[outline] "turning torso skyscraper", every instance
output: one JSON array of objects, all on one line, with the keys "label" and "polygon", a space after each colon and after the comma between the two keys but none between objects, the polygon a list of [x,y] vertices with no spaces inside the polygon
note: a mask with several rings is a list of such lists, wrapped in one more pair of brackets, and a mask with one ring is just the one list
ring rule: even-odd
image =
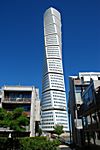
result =
[{"label": "turning torso skyscraper", "polygon": [[60,14],[57,10],[53,8],[50,8],[45,12],[44,17],[44,36],[45,44],[44,61],[43,72],[42,91],[42,122],[41,120],[42,126],[42,130],[45,131],[53,131],[56,124],[63,125],[64,128],[63,129],[64,131],[68,131],[68,115],[66,109],[66,97],[65,88],[63,71],[62,60],[62,51],[61,32],[61,18]]}]

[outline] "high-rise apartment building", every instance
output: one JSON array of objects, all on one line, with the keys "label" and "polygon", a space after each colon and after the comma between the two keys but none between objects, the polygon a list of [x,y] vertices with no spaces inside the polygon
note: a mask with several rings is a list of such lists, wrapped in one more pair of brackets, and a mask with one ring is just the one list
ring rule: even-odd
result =
[{"label": "high-rise apartment building", "polygon": [[68,125],[68,120],[66,108],[66,98],[65,87],[63,71],[62,58],[62,51],[61,32],[61,16],[59,12],[55,9],[54,8],[51,8],[47,9],[44,15],[44,37],[45,45],[44,60],[43,73],[42,92],[42,130],[45,131],[53,131],[56,124],[63,125],[64,132],[69,130]]}]

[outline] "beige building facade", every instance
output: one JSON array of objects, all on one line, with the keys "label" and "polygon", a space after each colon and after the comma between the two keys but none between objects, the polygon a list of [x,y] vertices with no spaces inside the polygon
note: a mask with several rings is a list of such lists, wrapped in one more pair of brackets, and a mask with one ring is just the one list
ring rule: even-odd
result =
[{"label": "beige building facade", "polygon": [[28,118],[29,116],[30,122],[30,124],[28,128],[27,129],[28,132],[30,132],[30,136],[32,137],[35,136],[35,129],[37,124],[39,124],[40,120],[40,104],[39,93],[39,89],[34,87],[35,86],[8,86],[4,85],[6,86],[1,87],[0,94],[0,107],[6,109],[7,111],[11,111],[16,108],[19,108],[20,107],[24,109],[24,114],[25,112]]}]

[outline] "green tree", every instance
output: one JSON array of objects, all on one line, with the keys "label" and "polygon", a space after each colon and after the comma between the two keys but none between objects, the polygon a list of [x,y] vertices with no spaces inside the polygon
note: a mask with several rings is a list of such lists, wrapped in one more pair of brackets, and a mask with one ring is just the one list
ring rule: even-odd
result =
[{"label": "green tree", "polygon": [[6,116],[6,111],[2,108],[0,108],[0,120],[4,120],[4,119]]},{"label": "green tree", "polygon": [[7,127],[9,123],[8,124],[7,111],[1,108],[0,109],[0,127]]},{"label": "green tree", "polygon": [[40,128],[38,128],[38,136],[41,136],[42,134],[42,129]]},{"label": "green tree", "polygon": [[23,113],[24,109],[22,108],[17,108],[15,109],[11,112],[9,112],[1,108],[0,109],[0,127],[8,127],[13,130],[18,131],[25,131],[25,126],[29,125],[29,120],[25,114]]},{"label": "green tree", "polygon": [[54,133],[58,135],[58,139],[59,137],[63,132],[63,126],[58,124],[56,125],[55,125],[54,129]]}]

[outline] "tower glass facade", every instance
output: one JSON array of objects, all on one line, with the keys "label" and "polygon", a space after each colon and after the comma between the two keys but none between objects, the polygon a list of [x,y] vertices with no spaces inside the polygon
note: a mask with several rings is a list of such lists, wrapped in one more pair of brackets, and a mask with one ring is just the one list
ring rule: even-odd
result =
[{"label": "tower glass facade", "polygon": [[64,132],[68,130],[68,120],[66,108],[66,99],[65,88],[63,71],[62,60],[62,56],[61,29],[61,18],[60,14],[57,10],[53,8],[50,8],[45,12],[44,17],[44,36],[45,46],[44,61],[43,72],[42,91],[42,130],[45,131],[53,131],[56,124],[63,125]]}]

